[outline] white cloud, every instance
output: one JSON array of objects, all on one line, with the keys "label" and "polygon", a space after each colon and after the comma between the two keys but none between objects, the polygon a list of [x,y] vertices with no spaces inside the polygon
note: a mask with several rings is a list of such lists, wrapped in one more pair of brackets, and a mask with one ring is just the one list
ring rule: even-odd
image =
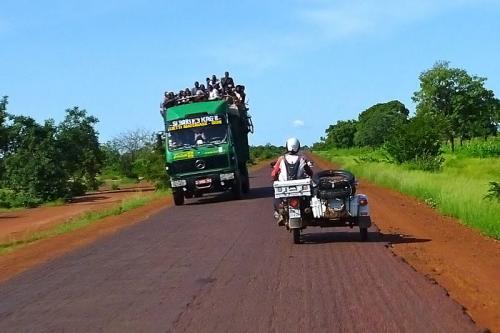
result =
[{"label": "white cloud", "polygon": [[299,128],[297,127],[303,127],[305,124],[303,120],[297,119],[292,122],[293,127]]},{"label": "white cloud", "polygon": [[331,40],[346,38],[366,34],[370,34],[393,29],[405,24],[410,24],[433,16],[453,8],[481,3],[492,2],[488,0],[406,0],[343,0],[334,2],[322,0],[308,1],[298,12],[298,17],[311,26],[324,37]]},{"label": "white cloud", "polygon": [[285,15],[290,20],[290,24],[278,28],[272,23],[258,27],[250,33],[246,32],[237,33],[233,36],[228,36],[217,43],[212,43],[204,48],[208,57],[224,66],[239,66],[248,67],[256,73],[261,73],[271,68],[286,66],[289,61],[303,52],[307,52],[319,46],[329,45],[345,39],[384,33],[396,30],[402,26],[414,24],[455,8],[467,6],[477,6],[494,3],[499,0],[334,0],[295,0],[277,15]]}]

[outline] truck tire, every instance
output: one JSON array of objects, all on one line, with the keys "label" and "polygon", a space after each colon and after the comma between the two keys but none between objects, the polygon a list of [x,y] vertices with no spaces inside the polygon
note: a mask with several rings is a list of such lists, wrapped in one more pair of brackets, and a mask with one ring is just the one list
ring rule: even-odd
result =
[{"label": "truck tire", "polygon": [[249,192],[250,188],[249,177],[247,176],[245,176],[243,181],[242,188],[242,192],[246,194]]},{"label": "truck tire", "polygon": [[360,226],[360,231],[361,241],[363,241],[363,242],[367,241],[368,237],[368,229],[366,228],[361,228]]},{"label": "truck tire", "polygon": [[298,228],[294,228],[293,230],[292,228],[293,243],[296,244],[300,244],[300,231],[302,231]]},{"label": "truck tire", "polygon": [[180,206],[184,204],[184,195],[183,193],[178,191],[175,191],[174,190],[173,195],[174,202],[176,206]]},{"label": "truck tire", "polygon": [[236,175],[234,181],[231,191],[232,191],[234,199],[239,200],[243,198],[243,185],[242,180],[240,175]]}]

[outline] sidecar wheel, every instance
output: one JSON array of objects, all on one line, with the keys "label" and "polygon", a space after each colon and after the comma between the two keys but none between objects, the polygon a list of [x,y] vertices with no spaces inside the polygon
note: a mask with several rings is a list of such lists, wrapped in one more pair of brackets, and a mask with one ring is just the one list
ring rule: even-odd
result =
[{"label": "sidecar wheel", "polygon": [[360,228],[360,231],[361,241],[363,241],[363,242],[367,241],[368,237],[368,229],[366,228]]},{"label": "sidecar wheel", "polygon": [[294,228],[296,229],[292,229],[293,241],[294,244],[299,244],[301,243],[300,238],[300,229],[298,228]]}]

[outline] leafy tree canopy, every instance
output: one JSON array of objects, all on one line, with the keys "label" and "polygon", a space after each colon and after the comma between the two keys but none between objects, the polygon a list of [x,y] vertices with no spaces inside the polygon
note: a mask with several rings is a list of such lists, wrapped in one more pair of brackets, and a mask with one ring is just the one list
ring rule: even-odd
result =
[{"label": "leafy tree canopy", "polygon": [[409,122],[398,125],[391,135],[386,145],[386,149],[396,162],[400,163],[409,162],[416,162],[423,163],[423,168],[434,169],[439,168],[442,161],[440,160],[441,150],[441,137],[438,123],[434,116],[423,114],[410,119]]},{"label": "leafy tree canopy", "polygon": [[396,100],[384,103],[377,104],[362,112],[359,116],[357,126],[357,131],[354,138],[355,144],[361,146],[368,146],[377,147],[382,145],[390,136],[397,125],[406,121],[408,117],[409,112],[403,103]]},{"label": "leafy tree canopy", "polygon": [[327,146],[331,146],[339,148],[349,148],[354,146],[354,141],[355,135],[357,131],[357,120],[348,120],[346,121],[339,121],[334,125],[330,125],[328,129],[324,132],[326,133],[325,144]]},{"label": "leafy tree canopy", "polygon": [[448,62],[438,62],[430,69],[424,72],[419,76],[420,84],[420,89],[414,93],[413,99],[417,104],[417,114],[428,113],[441,118],[443,122],[442,132],[450,140],[453,150],[455,138],[465,139],[475,136],[485,136],[495,134],[498,124],[499,102],[492,91],[485,88],[486,78],[470,75],[463,69],[450,67]]},{"label": "leafy tree canopy", "polygon": [[65,170],[70,174],[74,182],[82,184],[83,188],[97,189],[97,183],[96,177],[101,168],[103,159],[98,140],[98,133],[94,127],[98,122],[97,117],[89,116],[85,110],[76,107],[66,110],[66,116],[64,120],[58,127],[57,139],[61,148],[65,153],[65,157],[63,160]]},{"label": "leafy tree canopy", "polygon": [[69,198],[75,195],[82,194],[88,189],[97,187],[96,177],[100,170],[102,160],[98,142],[97,132],[94,127],[97,122],[97,118],[87,115],[85,110],[81,110],[77,107],[66,110],[66,119],[57,126],[53,120],[46,120],[43,124],[37,123],[32,117],[8,115],[6,111],[7,100],[5,96],[0,102],[0,159],[1,205],[8,206],[15,206],[19,205],[30,206],[46,201],[62,198]]}]

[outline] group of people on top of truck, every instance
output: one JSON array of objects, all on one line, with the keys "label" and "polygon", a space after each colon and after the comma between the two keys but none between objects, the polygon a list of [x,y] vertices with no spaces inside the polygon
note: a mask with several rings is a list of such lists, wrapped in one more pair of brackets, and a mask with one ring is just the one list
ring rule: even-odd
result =
[{"label": "group of people on top of truck", "polygon": [[229,104],[244,105],[246,97],[244,85],[235,85],[233,78],[229,77],[229,72],[226,71],[223,77],[219,80],[215,74],[210,78],[206,77],[206,85],[196,81],[191,89],[187,88],[176,93],[167,91],[164,95],[164,100],[160,107],[164,110],[172,106],[195,102],[211,100],[218,100],[222,99],[227,100]]}]

